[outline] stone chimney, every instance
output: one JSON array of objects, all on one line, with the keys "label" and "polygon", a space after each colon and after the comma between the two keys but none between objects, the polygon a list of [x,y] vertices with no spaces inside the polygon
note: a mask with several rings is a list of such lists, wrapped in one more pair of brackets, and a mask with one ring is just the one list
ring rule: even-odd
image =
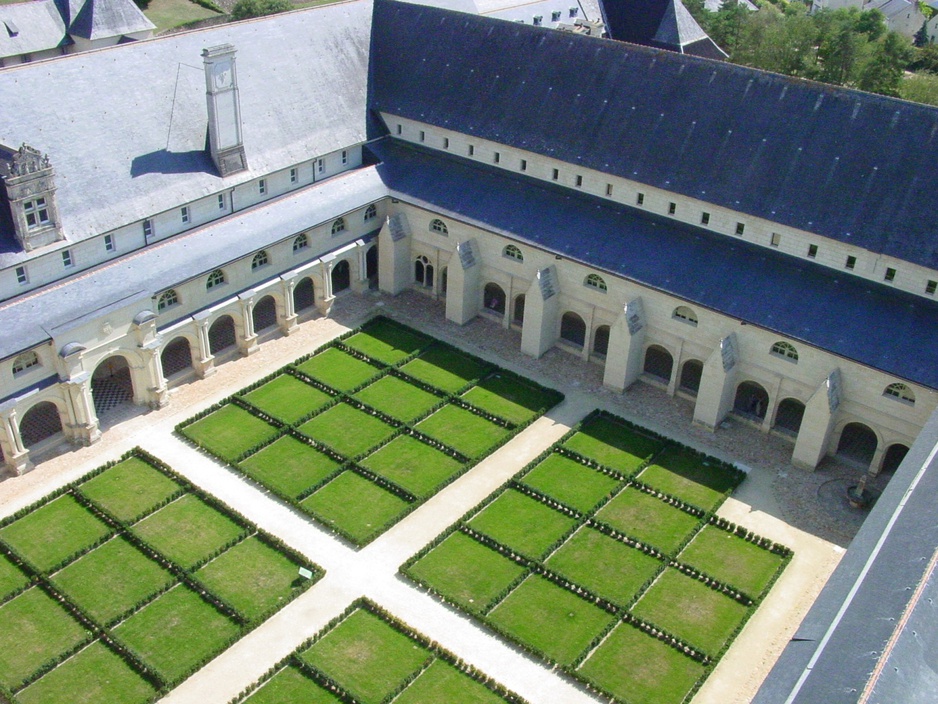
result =
[{"label": "stone chimney", "polygon": [[221,176],[225,176],[245,170],[247,166],[243,143],[235,54],[236,48],[228,43],[218,46],[204,49],[202,53],[205,73],[208,120],[208,137],[210,154]]}]

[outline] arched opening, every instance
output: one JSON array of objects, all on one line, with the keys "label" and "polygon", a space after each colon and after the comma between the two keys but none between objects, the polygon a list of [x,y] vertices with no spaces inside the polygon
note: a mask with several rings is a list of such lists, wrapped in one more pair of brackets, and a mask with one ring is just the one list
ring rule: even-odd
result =
[{"label": "arched opening", "polygon": [[673,358],[670,352],[658,345],[650,345],[646,351],[643,370],[644,372],[669,384],[673,368]]},{"label": "arched opening", "polygon": [[780,402],[776,414],[774,428],[786,434],[797,436],[800,428],[805,410],[805,404],[796,399],[790,398],[786,398]]},{"label": "arched opening", "polygon": [[874,431],[864,424],[857,422],[850,422],[842,430],[836,453],[839,458],[868,468],[872,460],[878,445],[878,440]]},{"label": "arched opening", "polygon": [[563,314],[561,321],[560,337],[565,341],[581,347],[585,344],[586,325],[582,317],[576,313],[569,311]]},{"label": "arched opening", "polygon": [[254,332],[257,334],[276,326],[277,322],[276,304],[273,296],[265,296],[255,304],[252,313]]},{"label": "arched opening", "polygon": [[161,362],[164,378],[169,378],[192,367],[192,361],[190,345],[188,339],[181,336],[174,339],[168,344],[164,348],[161,354]]},{"label": "arched opening", "polygon": [[62,432],[62,423],[58,408],[51,402],[45,401],[37,404],[28,410],[23,416],[19,425],[20,434],[25,447],[29,448]]},{"label": "arched opening", "polygon": [[315,289],[312,279],[307,277],[299,281],[295,287],[293,292],[294,302],[294,309],[297,313],[307,310],[315,305]]},{"label": "arched opening", "polygon": [[737,387],[733,410],[737,414],[757,420],[764,420],[768,408],[769,400],[768,392],[758,383],[750,381],[744,381]]},{"label": "arched opening", "polygon": [[493,283],[489,283],[484,286],[483,300],[485,309],[500,314],[504,314],[506,307],[506,296],[505,291],[497,284]]},{"label": "arched opening", "polygon": [[236,344],[236,335],[234,322],[230,315],[223,315],[213,322],[208,333],[210,351],[212,355],[217,355],[227,350]]},{"label": "arched opening", "polygon": [[692,395],[696,396],[699,390],[703,369],[703,363],[698,360],[687,360],[682,366],[679,384],[680,389]]},{"label": "arched opening", "polygon": [[130,367],[126,359],[120,355],[114,355],[99,363],[92,376],[91,383],[91,390],[96,415],[101,418],[113,410],[133,400],[133,386]]},{"label": "arched opening", "polygon": [[513,315],[512,319],[515,324],[519,325],[523,325],[524,318],[525,298],[525,294],[521,294],[515,297]]},{"label": "arched opening", "polygon": [[373,283],[376,284],[378,275],[378,246],[374,245],[367,250],[365,259],[366,271],[366,278]]},{"label": "arched opening", "polygon": [[610,331],[610,327],[607,325],[602,325],[597,327],[594,334],[593,347],[593,354],[598,355],[607,356]]},{"label": "arched opening", "polygon": [[433,287],[433,278],[434,274],[433,267],[426,256],[420,256],[415,260],[414,277],[416,283],[429,288]]},{"label": "arched opening", "polygon": [[341,260],[333,267],[331,275],[333,295],[350,288],[351,280],[350,266],[347,260]]},{"label": "arched opening", "polygon": [[883,474],[891,474],[897,469],[909,451],[909,447],[903,444],[897,443],[889,446],[884,456],[880,473]]}]

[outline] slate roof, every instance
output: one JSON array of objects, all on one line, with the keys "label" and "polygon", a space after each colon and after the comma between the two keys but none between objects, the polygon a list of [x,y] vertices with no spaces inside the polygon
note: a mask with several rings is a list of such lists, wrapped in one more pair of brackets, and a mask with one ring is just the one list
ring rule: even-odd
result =
[{"label": "slate roof", "polygon": [[54,0],[34,0],[34,1],[0,6],[0,58],[36,53],[55,48],[61,45],[66,37],[66,25],[58,10]]},{"label": "slate roof", "polygon": [[375,0],[369,104],[372,108],[472,135],[626,178],[932,268],[938,268],[938,244],[931,205],[938,186],[938,109],[664,51],[388,0]]},{"label": "slate roof", "polygon": [[938,303],[768,249],[565,189],[490,167],[386,138],[371,147],[382,161],[377,168],[391,195],[539,247],[718,312],[745,323],[755,325],[915,383],[938,389]]},{"label": "slate roof", "polygon": [[133,34],[152,30],[156,27],[143,13],[132,0],[86,0],[69,28],[69,34],[91,40]]}]

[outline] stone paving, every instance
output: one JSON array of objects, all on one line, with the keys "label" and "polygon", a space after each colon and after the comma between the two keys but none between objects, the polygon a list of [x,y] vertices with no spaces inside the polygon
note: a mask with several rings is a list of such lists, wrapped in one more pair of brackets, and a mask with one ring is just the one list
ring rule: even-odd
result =
[{"label": "stone paving", "polygon": [[[460,328],[444,320],[442,303],[412,291],[393,298],[374,293],[339,298],[330,317],[307,321],[289,337],[269,336],[254,355],[222,364],[213,376],[173,388],[170,406],[153,412],[122,408],[119,424],[113,416],[100,442],[88,448],[52,452],[29,474],[0,482],[0,516],[7,515],[138,444],[326,569],[326,577],[163,699],[172,704],[227,702],[362,594],[535,704],[592,702],[597,700],[413,586],[395,573],[399,565],[548,446],[593,408],[601,407],[719,457],[746,465],[750,476],[719,513],[795,550],[794,560],[695,699],[696,704],[748,702],[838,561],[843,549],[864,516],[838,504],[830,483],[849,481],[855,470],[833,464],[813,474],[794,469],[788,463],[792,444],[733,421],[715,434],[691,426],[691,404],[641,383],[622,396],[601,387],[602,367],[575,361],[569,353],[555,348],[536,361],[519,353],[520,334],[481,317]],[[565,401],[368,546],[357,551],[171,434],[176,423],[380,312],[567,393]]]}]

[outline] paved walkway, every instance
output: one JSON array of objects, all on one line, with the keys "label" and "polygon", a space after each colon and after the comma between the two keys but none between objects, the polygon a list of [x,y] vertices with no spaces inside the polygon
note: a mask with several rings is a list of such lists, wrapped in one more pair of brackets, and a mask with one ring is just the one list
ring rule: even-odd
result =
[{"label": "paved walkway", "polygon": [[[596,702],[581,690],[397,576],[398,566],[599,405],[629,417],[622,399],[657,396],[641,388],[624,396],[601,391],[589,379],[590,365],[572,364],[564,352],[541,361],[519,357],[509,332],[486,321],[462,329],[445,322],[431,304],[427,318],[413,321],[414,300],[410,299],[342,298],[334,317],[305,323],[293,336],[267,341],[256,354],[221,365],[213,377],[174,388],[170,407],[134,416],[108,430],[98,444],[53,457],[25,476],[0,482],[0,516],[9,514],[138,444],[193,481],[327,570],[325,578],[165,697],[167,704],[222,704],[230,700],[360,596],[367,596],[433,640],[535,704]],[[568,399],[361,551],[356,551],[210,457],[193,449],[171,433],[176,423],[356,325],[372,313],[376,303],[393,316],[565,392]],[[787,524],[773,488],[772,462],[757,463],[738,494],[721,508],[721,514],[795,550],[795,558],[766,601],[695,699],[696,704],[748,702],[838,561],[842,549]],[[675,436],[674,428],[663,422],[654,405],[647,404],[641,417],[647,427]],[[685,431],[677,439],[724,457],[728,454]],[[551,370],[552,358],[559,359],[559,369]]]}]

